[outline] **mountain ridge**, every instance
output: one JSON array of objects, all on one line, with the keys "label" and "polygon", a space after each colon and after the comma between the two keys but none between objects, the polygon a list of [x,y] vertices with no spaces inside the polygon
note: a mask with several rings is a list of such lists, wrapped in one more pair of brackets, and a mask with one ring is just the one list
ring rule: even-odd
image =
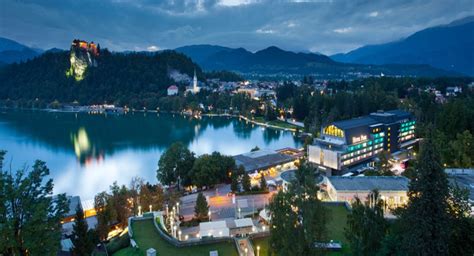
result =
[{"label": "mountain ridge", "polygon": [[408,37],[383,44],[367,45],[345,53],[335,54],[330,57],[335,60],[346,63],[373,64],[377,65],[392,64],[427,64],[437,68],[462,73],[468,75],[474,75],[474,16],[469,16],[462,19],[454,21],[448,24],[427,28],[414,33]]},{"label": "mountain ridge", "polygon": [[0,37],[0,62],[7,64],[16,63],[28,60],[38,56],[43,52],[41,49],[33,48],[27,46],[10,39],[6,38]]},{"label": "mountain ridge", "polygon": [[312,74],[326,78],[356,77],[361,74],[374,75],[379,75],[383,73],[387,75],[402,75],[427,76],[460,75],[453,72],[447,72],[424,65],[371,65],[355,64],[338,62],[325,55],[317,53],[310,53],[287,51],[275,46],[270,46],[255,52],[251,52],[243,48],[232,48],[214,45],[204,45],[192,45],[176,48],[175,51],[185,54],[198,64],[204,69],[209,71],[224,70],[234,71],[245,74],[256,75],[273,75],[277,74],[288,75],[305,75]]}]

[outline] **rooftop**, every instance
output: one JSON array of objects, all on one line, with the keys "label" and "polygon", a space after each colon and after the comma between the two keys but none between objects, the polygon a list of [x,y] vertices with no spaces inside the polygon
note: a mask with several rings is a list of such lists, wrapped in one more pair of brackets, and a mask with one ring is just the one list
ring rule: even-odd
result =
[{"label": "rooftop", "polygon": [[235,224],[236,227],[238,228],[243,227],[247,227],[251,226],[252,227],[254,226],[253,222],[251,218],[243,218],[241,219],[236,219],[234,220]]},{"label": "rooftop", "polygon": [[355,118],[346,120],[338,121],[334,122],[333,124],[336,126],[341,129],[348,129],[361,126],[370,125],[377,123],[378,122],[371,117],[367,116],[362,116],[364,117]]},{"label": "rooftop", "polygon": [[79,196],[68,196],[67,198],[69,201],[69,212],[65,215],[66,217],[75,216],[76,214],[76,210],[77,206],[81,204],[81,201]]},{"label": "rooftop", "polygon": [[251,152],[233,156],[237,166],[242,164],[247,172],[263,169],[293,161],[296,157],[285,154],[272,150],[259,150],[257,151]]},{"label": "rooftop", "polygon": [[355,191],[370,191],[376,189],[383,191],[408,191],[409,178],[398,176],[355,176],[347,177],[337,176],[328,177],[329,182],[331,183],[336,190]]},{"label": "rooftop", "polygon": [[451,184],[453,184],[457,183],[457,185],[461,188],[467,189],[469,192],[469,200],[474,203],[474,169],[445,169],[445,172],[448,174],[448,178]]},{"label": "rooftop", "polygon": [[381,122],[382,121],[387,120],[391,117],[396,119],[407,118],[411,116],[411,113],[401,110],[397,109],[383,112],[374,112],[369,115],[351,119],[339,121],[332,123],[339,128],[345,130],[357,127],[364,126],[373,125]]}]

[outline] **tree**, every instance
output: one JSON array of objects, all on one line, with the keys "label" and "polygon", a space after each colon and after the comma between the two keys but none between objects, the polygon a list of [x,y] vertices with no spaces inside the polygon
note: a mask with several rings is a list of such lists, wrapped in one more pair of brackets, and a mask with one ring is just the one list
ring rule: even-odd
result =
[{"label": "tree", "polygon": [[219,168],[218,164],[211,155],[205,154],[197,158],[193,166],[191,173],[191,179],[193,184],[199,187],[206,186],[211,186],[216,184],[220,182],[219,176],[219,172],[220,168]]},{"label": "tree", "polygon": [[384,218],[383,211],[383,207],[384,203],[381,199],[377,190],[374,190],[368,195],[366,204],[363,204],[360,199],[356,197],[355,201],[352,204],[352,211],[348,216],[347,223],[347,227],[345,231],[345,235],[349,242],[353,255],[377,255],[382,246],[382,238],[385,236],[388,224]]},{"label": "tree", "polygon": [[242,187],[245,192],[247,192],[251,191],[251,185],[250,176],[248,174],[244,173],[242,176]]},{"label": "tree", "polygon": [[322,249],[315,246],[315,242],[326,242],[327,236],[327,229],[326,224],[328,220],[328,211],[317,197],[318,188],[315,183],[315,178],[313,169],[305,163],[302,163],[295,174],[295,178],[289,186],[287,191],[280,191],[272,197],[269,207],[271,219],[270,231],[271,235],[270,240],[271,250],[281,255],[322,255]]},{"label": "tree", "polygon": [[260,181],[260,190],[263,191],[267,191],[268,189],[266,180],[263,174],[261,174]]},{"label": "tree", "polygon": [[130,191],[129,189],[130,196],[132,199],[132,213],[136,215],[137,213],[138,215],[138,206],[142,204],[140,204],[140,199],[139,195],[141,192],[141,188],[142,188],[144,184],[144,180],[141,178],[137,176],[138,177],[133,177],[130,183]]},{"label": "tree", "polygon": [[231,174],[232,170],[235,169],[235,161],[232,157],[223,155],[217,152],[213,152],[211,155],[205,154],[197,158],[190,173],[191,183],[195,185],[200,187],[205,186],[211,186],[217,184],[221,182],[226,182],[230,181],[229,173]]},{"label": "tree", "polygon": [[451,141],[450,144],[454,158],[454,163],[453,163],[455,167],[466,168],[472,167],[474,164],[474,139],[471,133],[467,130],[462,133],[458,133],[455,140]]},{"label": "tree", "polygon": [[[180,142],[176,142],[171,145],[163,154],[160,158],[158,165],[157,176],[158,180],[163,184],[167,185],[171,185],[177,183],[179,191],[181,185],[189,185],[189,172],[192,168],[194,163],[195,158],[193,153],[188,149]],[[180,182],[183,181],[183,184]]]},{"label": "tree", "polygon": [[106,240],[109,230],[109,225],[111,221],[115,218],[115,214],[109,202],[110,195],[104,191],[97,194],[94,199],[94,207],[97,214],[97,219],[98,223],[96,229],[100,240]]},{"label": "tree", "polygon": [[162,210],[163,206],[164,198],[164,193],[163,188],[159,185],[152,185],[148,183],[142,185],[139,196],[140,198],[140,204],[143,210],[144,209],[149,209],[150,205],[152,206],[152,210]]},{"label": "tree", "polygon": [[440,163],[440,159],[436,149],[431,139],[431,131],[421,145],[418,166],[418,171],[415,178],[410,182],[408,194],[409,200],[407,205],[404,209],[400,210],[400,218],[402,229],[401,233],[402,241],[400,246],[402,251],[408,255],[447,255],[450,230],[448,210],[449,191],[447,178]]},{"label": "tree", "polygon": [[72,236],[71,240],[74,246],[73,251],[74,255],[78,255],[83,256],[90,255],[94,248],[94,244],[92,243],[91,238],[88,232],[88,225],[84,218],[84,214],[82,209],[79,203],[76,209],[76,216],[74,222]]},{"label": "tree", "polygon": [[208,203],[201,191],[199,194],[198,192],[195,208],[195,216],[199,219],[201,220],[209,217],[208,214],[209,208]]},{"label": "tree", "polygon": [[[116,218],[115,220],[123,227],[127,226],[128,218],[133,214],[129,201],[130,196],[130,192],[124,185],[120,186],[115,182],[110,186],[111,196],[107,199],[109,199],[107,203],[112,209]],[[133,205],[133,199],[132,202]]]},{"label": "tree", "polygon": [[61,225],[60,221],[68,210],[68,204],[65,194],[60,194],[53,197],[53,183],[52,179],[44,180],[49,174],[49,170],[44,161],[36,160],[30,172],[27,167],[21,169],[12,174],[11,170],[7,171],[3,170],[3,159],[6,151],[0,151],[0,192],[0,254],[9,255],[56,255],[60,247],[61,231]]},{"label": "tree", "polygon": [[391,170],[392,166],[390,162],[389,161],[390,157],[390,153],[389,152],[384,150],[378,154],[378,160],[375,165],[375,170],[369,170],[364,173],[367,176],[394,176],[394,174]]},{"label": "tree", "polygon": [[239,176],[236,171],[233,171],[231,174],[231,191],[234,193],[238,193],[240,191],[240,187],[238,179]]},{"label": "tree", "polygon": [[266,102],[265,113],[265,120],[268,121],[272,121],[277,119],[277,113],[276,111],[271,104],[271,102]]},{"label": "tree", "polygon": [[474,219],[470,215],[469,190],[461,188],[456,183],[450,186],[450,195],[448,200],[450,208],[449,209],[450,224],[451,230],[449,237],[449,251],[450,255],[474,255]]}]

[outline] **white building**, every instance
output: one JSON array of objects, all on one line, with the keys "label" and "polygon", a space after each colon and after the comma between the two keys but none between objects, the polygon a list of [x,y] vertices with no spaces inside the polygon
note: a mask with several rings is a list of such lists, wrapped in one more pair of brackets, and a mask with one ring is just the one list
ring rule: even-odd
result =
[{"label": "white building", "polygon": [[192,87],[188,87],[186,90],[187,94],[188,93],[196,94],[199,93],[200,89],[201,89],[198,85],[197,74],[196,76],[196,72],[194,69],[194,75],[193,80]]},{"label": "white building", "polygon": [[202,237],[226,237],[230,236],[230,231],[225,220],[221,221],[200,222],[199,226],[199,236]]},{"label": "white building", "polygon": [[326,177],[325,178],[324,182],[326,191],[330,201],[345,201],[351,203],[357,197],[363,202],[367,202],[369,193],[376,189],[378,190],[382,200],[384,200],[386,209],[387,210],[406,204],[408,200],[407,194],[409,181],[408,178],[400,176],[352,176],[348,177],[336,176]]},{"label": "white building", "polygon": [[167,90],[167,95],[169,96],[178,95],[179,90],[177,86],[176,85],[172,85],[168,87]]}]

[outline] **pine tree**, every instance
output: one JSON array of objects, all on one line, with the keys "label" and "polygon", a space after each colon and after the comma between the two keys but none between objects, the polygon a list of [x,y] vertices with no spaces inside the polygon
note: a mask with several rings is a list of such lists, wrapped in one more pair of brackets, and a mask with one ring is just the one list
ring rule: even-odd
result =
[{"label": "pine tree", "polygon": [[382,246],[382,239],[385,235],[387,227],[388,226],[383,215],[383,205],[384,203],[380,198],[378,191],[374,190],[368,195],[366,204],[363,204],[358,197],[352,204],[352,211],[347,220],[347,229],[345,230],[345,234],[350,244],[353,255],[376,255]]},{"label": "pine tree", "polygon": [[327,241],[327,229],[326,224],[328,220],[328,211],[317,197],[318,188],[315,183],[315,177],[312,168],[303,162],[296,172],[296,179],[289,185],[289,189],[285,192],[281,190],[272,198],[269,207],[271,219],[270,231],[271,235],[270,240],[271,250],[279,255],[320,255],[324,253],[315,247],[315,242]]},{"label": "pine tree", "polygon": [[232,171],[231,178],[231,191],[234,193],[238,193],[240,190],[240,186],[238,180],[238,174],[234,171],[233,173]]},{"label": "pine tree", "polygon": [[83,256],[90,255],[93,249],[93,244],[88,233],[88,224],[84,218],[84,214],[82,209],[79,204],[76,209],[76,216],[74,222],[72,236],[72,242],[74,245],[73,251],[75,255]]},{"label": "pine tree", "polygon": [[202,192],[199,192],[197,198],[195,208],[195,216],[199,219],[205,219],[206,217],[210,217],[208,215],[209,208],[208,203]]},{"label": "pine tree", "polygon": [[447,255],[450,229],[448,212],[449,208],[448,202],[449,196],[448,180],[440,163],[440,158],[434,145],[430,137],[424,140],[421,146],[417,173],[416,178],[411,181],[408,193],[409,201],[405,209],[401,211],[400,220],[404,229],[401,235],[403,237],[401,245],[406,255]]},{"label": "pine tree", "polygon": [[266,180],[263,174],[261,174],[260,183],[260,190],[263,191],[267,191],[268,189]]},{"label": "pine tree", "polygon": [[250,177],[247,173],[243,174],[242,179],[242,187],[245,192],[247,192],[251,191],[251,184]]}]

